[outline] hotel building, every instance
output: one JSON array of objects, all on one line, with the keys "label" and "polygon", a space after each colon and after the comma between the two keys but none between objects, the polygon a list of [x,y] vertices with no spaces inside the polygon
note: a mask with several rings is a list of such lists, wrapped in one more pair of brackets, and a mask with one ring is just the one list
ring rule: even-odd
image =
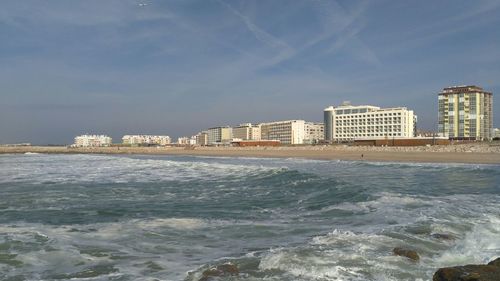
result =
[{"label": "hotel building", "polygon": [[169,136],[155,135],[126,135],[122,137],[122,143],[128,145],[167,145],[171,143],[171,139]]},{"label": "hotel building", "polygon": [[232,128],[227,126],[225,127],[218,127],[210,128],[206,131],[209,145],[214,144],[229,143],[232,139]]},{"label": "hotel building", "polygon": [[244,124],[240,124],[239,126],[235,127],[232,128],[232,132],[233,136],[234,139],[247,140],[260,140],[261,138],[261,129],[260,125],[253,125],[250,123],[246,123]]},{"label": "hotel building", "polygon": [[325,135],[324,132],[324,123],[305,122],[305,126],[304,128],[305,132],[304,143],[312,144],[317,143],[324,140]]},{"label": "hotel building", "polygon": [[112,138],[108,136],[104,135],[82,135],[75,137],[73,146],[76,147],[93,147],[110,146],[112,143]]},{"label": "hotel building", "polygon": [[438,95],[438,131],[441,136],[453,139],[483,140],[488,139],[492,139],[493,135],[492,112],[492,104],[493,102],[492,93],[484,91],[481,87],[475,86],[456,86],[444,88]]},{"label": "hotel building", "polygon": [[286,121],[281,121],[265,123],[260,124],[261,130],[261,140],[279,140],[283,144],[303,144],[305,135],[305,120],[288,120]]},{"label": "hotel building", "polygon": [[343,142],[367,139],[409,138],[415,137],[417,117],[412,110],[408,110],[406,107],[384,108],[369,105],[353,106],[345,102],[343,105],[336,107],[330,106],[324,110],[324,121],[325,126],[324,133],[326,141],[335,142]]}]

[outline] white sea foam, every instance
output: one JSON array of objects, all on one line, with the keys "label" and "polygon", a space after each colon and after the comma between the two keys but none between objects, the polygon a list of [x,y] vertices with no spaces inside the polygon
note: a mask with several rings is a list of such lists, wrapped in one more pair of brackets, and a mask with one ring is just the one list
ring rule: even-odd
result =
[{"label": "white sea foam", "polygon": [[143,182],[151,182],[168,180],[185,181],[200,179],[204,180],[222,178],[238,180],[246,176],[276,169],[255,165],[244,165],[213,163],[181,161],[154,158],[150,159],[95,155],[48,155],[42,158],[22,158],[14,155],[8,166],[4,164],[0,172],[0,183],[10,182],[51,183],[82,183],[87,182],[110,183]]}]

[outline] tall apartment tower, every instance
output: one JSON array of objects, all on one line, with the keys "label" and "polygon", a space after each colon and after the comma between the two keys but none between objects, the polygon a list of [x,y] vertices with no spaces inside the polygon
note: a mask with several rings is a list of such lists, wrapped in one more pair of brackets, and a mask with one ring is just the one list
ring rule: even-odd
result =
[{"label": "tall apartment tower", "polygon": [[441,136],[447,137],[452,139],[481,140],[487,140],[492,139],[493,129],[492,102],[493,104],[492,93],[484,91],[481,87],[475,86],[456,86],[443,89],[438,95],[438,131]]}]

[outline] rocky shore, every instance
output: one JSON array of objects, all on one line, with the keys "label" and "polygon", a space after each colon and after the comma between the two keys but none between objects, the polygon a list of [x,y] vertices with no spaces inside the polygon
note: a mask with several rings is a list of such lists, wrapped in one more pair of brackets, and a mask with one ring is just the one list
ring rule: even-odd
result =
[{"label": "rocky shore", "polygon": [[485,265],[469,265],[459,266],[453,267],[441,268],[435,273],[433,277],[433,281],[500,281],[500,258],[496,258],[496,259],[492,261]]}]

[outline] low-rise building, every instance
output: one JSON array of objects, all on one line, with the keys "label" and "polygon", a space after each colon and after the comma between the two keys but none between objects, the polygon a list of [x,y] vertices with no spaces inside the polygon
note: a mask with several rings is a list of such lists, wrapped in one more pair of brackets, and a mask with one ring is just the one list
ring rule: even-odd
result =
[{"label": "low-rise building", "polygon": [[95,147],[110,146],[112,143],[112,138],[106,135],[91,135],[85,134],[87,135],[82,135],[75,137],[73,146],[76,147]]},{"label": "low-rise building", "polygon": [[193,137],[182,137],[178,138],[177,143],[179,145],[195,145],[196,143],[196,136],[191,136]]},{"label": "low-rise building", "polygon": [[325,140],[332,142],[343,142],[364,139],[406,138],[412,138],[416,136],[416,129],[417,117],[412,110],[407,109],[406,107],[384,108],[369,105],[353,106],[345,102],[343,105],[336,107],[330,106],[324,110],[325,131]]},{"label": "low-rise building", "polygon": [[500,139],[500,128],[497,128],[493,129],[493,138],[497,140]]},{"label": "low-rise building", "polygon": [[123,144],[130,145],[167,145],[171,143],[171,139],[169,136],[163,135],[126,135],[122,137],[122,140]]},{"label": "low-rise building", "polygon": [[304,143],[313,144],[318,143],[324,140],[324,124],[322,123],[309,122],[305,122],[305,132]]}]

